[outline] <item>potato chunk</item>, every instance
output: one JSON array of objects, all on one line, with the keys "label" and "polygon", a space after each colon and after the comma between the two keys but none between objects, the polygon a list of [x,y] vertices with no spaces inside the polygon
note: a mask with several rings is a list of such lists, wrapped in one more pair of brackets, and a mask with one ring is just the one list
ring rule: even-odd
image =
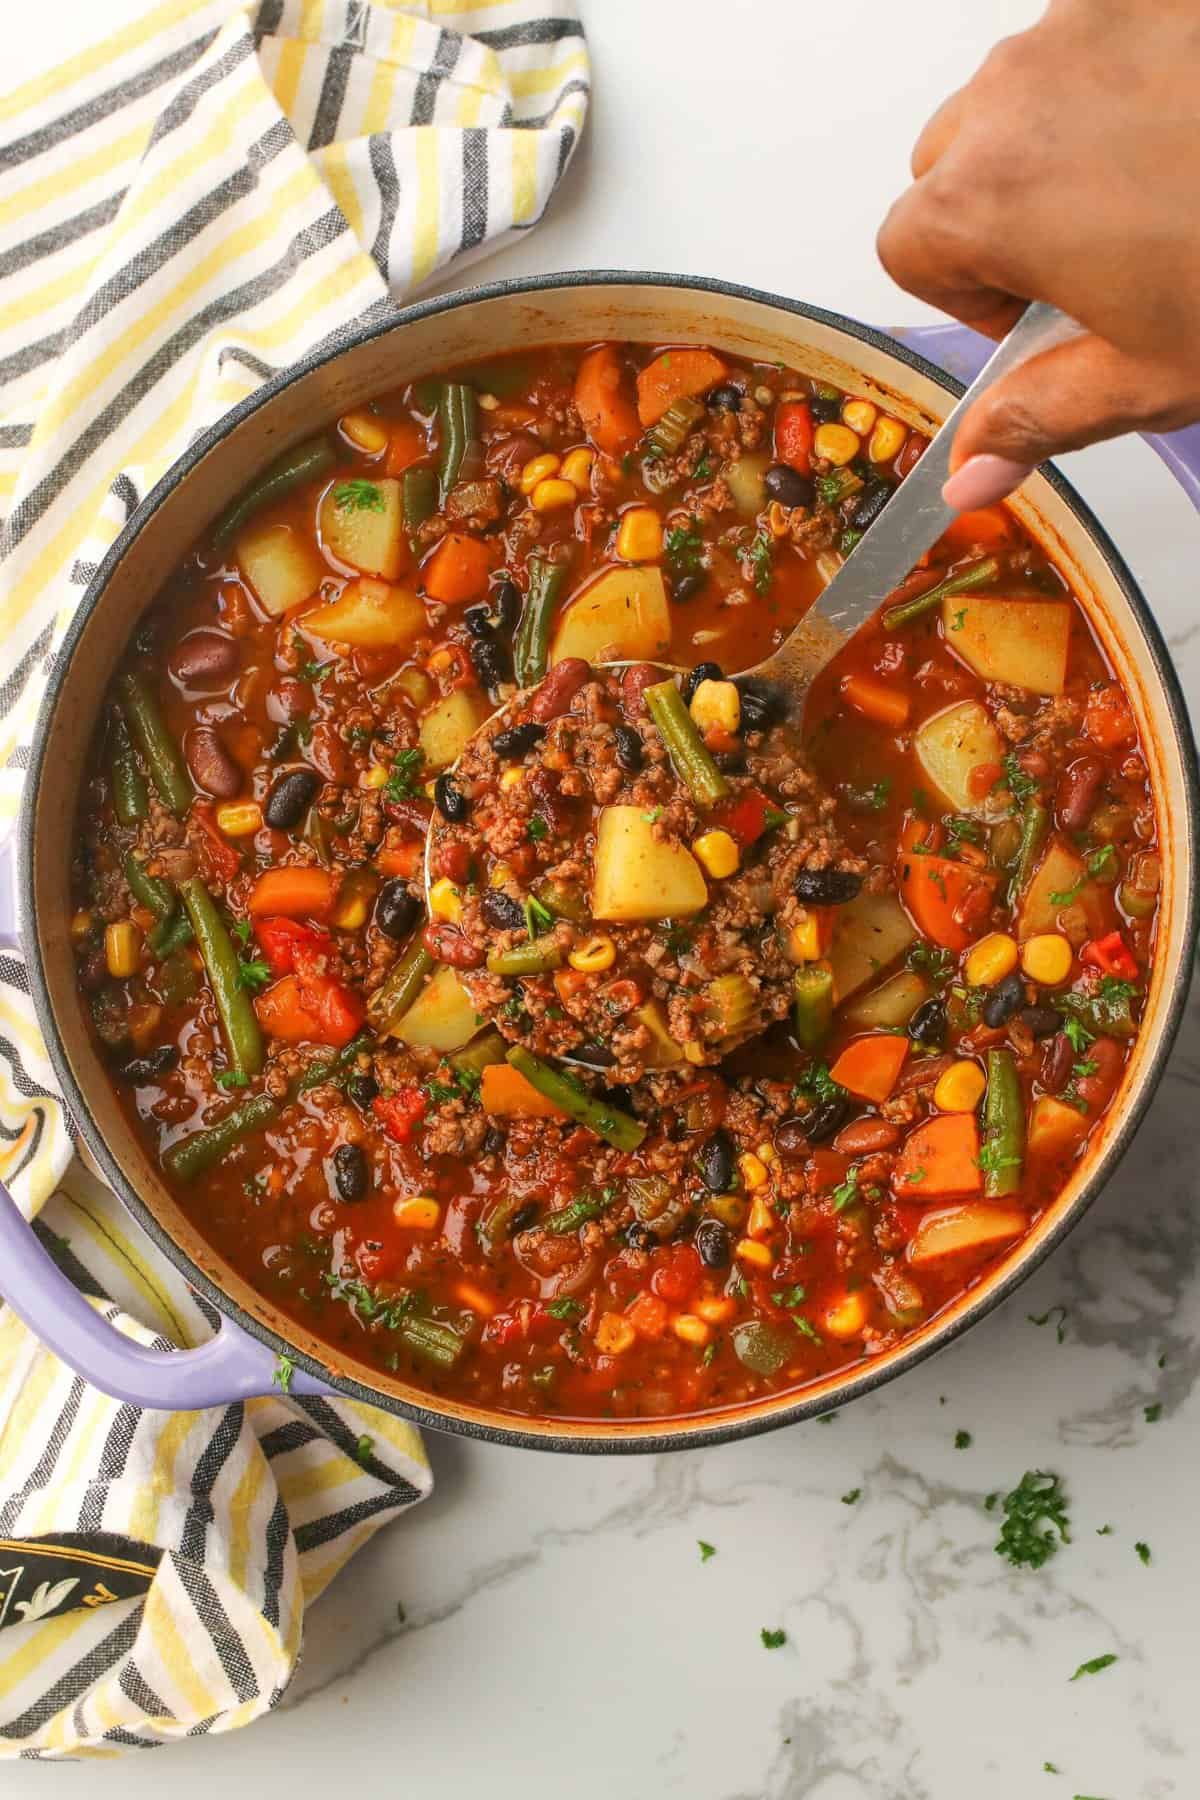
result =
[{"label": "potato chunk", "polygon": [[833,971],[836,995],[839,1001],[856,991],[903,952],[916,938],[916,930],[901,904],[892,893],[874,894],[863,892],[847,903],[836,908],[829,957]]},{"label": "potato chunk", "polygon": [[943,602],[943,623],[947,644],[986,680],[1014,685],[1040,695],[1061,695],[1065,684],[1072,609],[1067,601],[959,595],[948,596]]},{"label": "potato chunk", "polygon": [[277,618],[312,597],[330,570],[307,539],[285,522],[256,518],[242,529],[235,541],[234,556],[242,575],[267,613]]},{"label": "potato chunk", "polygon": [[374,579],[364,577],[348,583],[336,600],[304,616],[302,623],[305,631],[322,640],[366,649],[402,649],[413,643],[426,630],[426,615],[422,602],[407,589]]},{"label": "potato chunk", "polygon": [[990,790],[981,796],[972,790],[972,773],[982,765],[1000,766],[1007,748],[983,706],[975,701],[963,701],[947,708],[925,721],[915,733],[914,748],[919,765],[929,782],[956,812],[990,820],[1003,816],[1009,809],[1009,797]]},{"label": "potato chunk", "polygon": [[639,807],[624,805],[604,808],[598,822],[592,914],[595,919],[629,922],[680,918],[701,911],[708,901],[708,891],[700,865],[684,845],[655,838],[653,825]]},{"label": "potato chunk", "polygon": [[393,1027],[391,1034],[410,1046],[429,1048],[446,1053],[459,1049],[475,1035],[480,1025],[474,1006],[452,969],[444,964],[436,969],[414,1003]]},{"label": "potato chunk", "polygon": [[404,532],[400,481],[393,479],[357,479],[334,481],[325,493],[319,509],[319,526],[324,547],[340,562],[370,576],[393,582],[408,568],[410,559]]},{"label": "potato chunk", "polygon": [[567,600],[557,624],[549,656],[552,664],[572,657],[591,662],[662,658],[670,644],[670,620],[662,572],[655,566],[637,567],[616,567],[602,572]]},{"label": "potato chunk", "polygon": [[459,688],[435,702],[421,720],[419,730],[420,740],[426,763],[435,770],[444,768],[455,762],[471,737],[488,715],[489,709],[486,700],[477,692]]}]

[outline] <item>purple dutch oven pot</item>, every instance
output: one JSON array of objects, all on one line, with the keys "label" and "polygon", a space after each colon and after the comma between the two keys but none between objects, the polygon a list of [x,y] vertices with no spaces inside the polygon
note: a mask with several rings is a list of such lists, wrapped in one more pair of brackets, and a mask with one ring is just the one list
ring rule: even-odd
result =
[{"label": "purple dutch oven pot", "polygon": [[[1065,569],[1103,646],[1119,668],[1137,715],[1164,834],[1163,913],[1144,1022],[1121,1092],[1060,1197],[1000,1267],[894,1350],[789,1393],[706,1416],[621,1422],[534,1420],[443,1401],[362,1365],[337,1360],[261,1300],[182,1228],[157,1175],[122,1132],[102,1071],[82,1028],[64,932],[54,933],[55,914],[65,912],[64,856],[45,847],[58,829],[67,843],[73,799],[102,689],[128,637],[142,601],[127,599],[118,622],[96,635],[123,582],[153,595],[178,553],[270,456],[371,394],[435,367],[541,343],[629,340],[710,343],[735,353],[788,364],[875,398],[912,424],[930,430],[990,354],[990,342],[956,325],[901,329],[890,337],[838,315],[715,280],[610,271],[491,284],[404,309],[385,323],[350,331],[334,345],[268,384],[200,440],[142,503],[94,578],[62,650],[39,720],[20,831],[20,936],[7,873],[0,867],[0,942],[23,947],[42,1028],[71,1113],[108,1179],[160,1247],[224,1316],[220,1331],[198,1348],[168,1352],[136,1344],[108,1326],[56,1265],[0,1187],[0,1293],[45,1344],[98,1387],[125,1401],[154,1409],[194,1409],[269,1393],[277,1356],[294,1361],[293,1393],[351,1395],[438,1428],[544,1449],[654,1451],[726,1440],[808,1417],[871,1390],[945,1344],[1007,1296],[1078,1221],[1126,1149],[1158,1082],[1182,1014],[1197,932],[1198,787],[1195,747],[1171,658],[1142,596],[1114,546],[1069,485],[1048,465],[1026,483],[1014,510]],[[1200,509],[1200,426],[1146,439]],[[48,818],[40,771],[51,757],[63,796]],[[85,658],[91,700],[80,701],[78,665]]]}]

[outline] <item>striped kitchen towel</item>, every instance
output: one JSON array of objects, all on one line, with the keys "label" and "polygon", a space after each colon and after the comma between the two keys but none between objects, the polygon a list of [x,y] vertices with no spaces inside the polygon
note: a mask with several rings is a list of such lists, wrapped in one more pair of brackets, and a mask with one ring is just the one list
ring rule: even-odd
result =
[{"label": "striped kitchen towel", "polygon": [[[451,265],[483,255],[539,219],[571,157],[587,108],[588,59],[572,0],[167,0],[136,25],[0,101],[0,834],[12,825],[42,683],[86,582],[132,510],[189,442],[266,378],[354,324],[379,318]],[[361,1405],[280,1396],[197,1414],[142,1413],[106,1398],[47,1354],[10,1314],[0,1314],[0,1755],[103,1755],[240,1725],[278,1702],[297,1663],[305,1607],[374,1529],[429,1491],[429,1470],[415,1430]],[[69,1273],[122,1328],[145,1341],[190,1345],[211,1331],[215,1320],[79,1160],[34,1019],[19,957],[0,955],[0,1175]]]}]

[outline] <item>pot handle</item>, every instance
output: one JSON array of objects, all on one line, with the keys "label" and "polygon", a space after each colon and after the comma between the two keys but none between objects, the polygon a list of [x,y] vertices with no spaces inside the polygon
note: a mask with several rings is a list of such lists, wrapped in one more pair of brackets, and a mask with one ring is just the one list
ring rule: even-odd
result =
[{"label": "pot handle", "polygon": [[[972,381],[996,347],[994,341],[959,324],[946,323],[929,326],[907,326],[895,328],[890,335],[966,383]],[[1200,511],[1200,427],[1199,423],[1168,433],[1143,433],[1144,442],[1159,456],[1196,508]]]},{"label": "pot handle", "polygon": [[[196,1410],[282,1391],[275,1372],[279,1367],[267,1347],[225,1318],[214,1337],[195,1348],[163,1350],[136,1342],[111,1326],[59,1268],[4,1187],[0,1185],[0,1294],[39,1340],[67,1364],[108,1395],[139,1407],[176,1411]],[[299,1395],[331,1395],[335,1390],[296,1367],[285,1391]]]}]

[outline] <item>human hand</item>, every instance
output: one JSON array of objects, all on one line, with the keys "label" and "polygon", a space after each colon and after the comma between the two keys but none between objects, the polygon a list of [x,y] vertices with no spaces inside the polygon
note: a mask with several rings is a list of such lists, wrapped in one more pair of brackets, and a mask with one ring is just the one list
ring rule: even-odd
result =
[{"label": "human hand", "polygon": [[1170,430],[1200,418],[1200,229],[1193,174],[1200,159],[1200,0],[1054,0],[1037,26],[998,44],[969,83],[948,99],[925,127],[912,154],[913,185],[893,206],[878,235],[880,259],[899,285],[990,336],[1003,336],[1031,298],[1053,303],[1084,327],[1082,335],[1028,361],[989,389],[967,412],[957,432],[944,498],[959,511],[986,505],[1008,493],[1042,459],[1132,430]]}]

